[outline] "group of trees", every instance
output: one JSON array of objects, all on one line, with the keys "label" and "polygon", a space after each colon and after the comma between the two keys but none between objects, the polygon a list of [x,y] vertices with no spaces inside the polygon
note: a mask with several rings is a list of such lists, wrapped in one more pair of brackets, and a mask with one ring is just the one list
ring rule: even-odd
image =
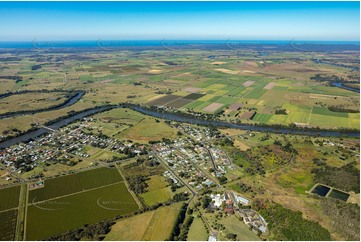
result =
[{"label": "group of trees", "polygon": [[184,203],[180,209],[180,211],[172,229],[172,231],[170,237],[167,239],[170,241],[177,241],[181,231],[181,226],[183,223],[186,217],[186,213],[188,205],[189,204]]},{"label": "group of trees", "polygon": [[141,175],[133,175],[135,176],[130,176],[126,178],[129,185],[129,187],[133,192],[137,194],[141,194],[145,192],[146,192],[146,188],[148,187],[148,184],[145,182],[150,179],[149,178]]},{"label": "group of trees", "polygon": [[329,231],[321,226],[318,222],[310,221],[303,218],[301,212],[288,209],[278,204],[274,203],[268,202],[264,207],[259,210],[260,213],[265,219],[268,223],[268,227],[272,234],[269,240],[282,240],[295,241],[299,240],[306,241],[310,241],[331,240],[331,236]]},{"label": "group of trees", "polygon": [[275,112],[276,115],[287,115],[287,110],[285,109],[276,109]]},{"label": "group of trees", "polygon": [[175,202],[179,202],[188,200],[188,194],[184,193],[177,193],[179,194],[175,194],[173,197],[173,201]]},{"label": "group of trees", "polygon": [[332,225],[333,229],[342,236],[343,236],[345,240],[356,241],[360,241],[360,209],[359,205],[350,203],[346,203],[337,199],[334,199],[330,197],[326,199],[321,199],[321,209],[322,213],[329,217],[331,221],[333,221]]},{"label": "group of trees", "polygon": [[322,74],[315,74],[315,75],[310,77],[310,79],[315,81],[322,82],[344,82],[345,80],[344,78],[334,75],[328,76],[330,75]]},{"label": "group of trees", "polygon": [[99,241],[103,240],[106,234],[110,232],[111,228],[111,226],[116,223],[112,220],[105,220],[107,221],[102,221],[95,224],[88,225],[88,224],[85,225],[80,228],[68,231],[62,234],[54,236],[49,237],[47,240],[52,241],[73,241],[88,240]]},{"label": "group of trees", "polygon": [[179,236],[178,239],[180,241],[187,241],[187,238],[190,227],[193,222],[194,218],[193,216],[188,216],[185,220],[183,224],[182,225],[181,231]]},{"label": "group of trees", "polygon": [[243,193],[251,192],[252,194],[253,190],[252,187],[247,185],[248,184],[246,184],[242,182],[238,182],[237,184],[240,191]]},{"label": "group of trees", "polygon": [[321,164],[320,166],[315,168],[310,171],[314,174],[313,178],[315,182],[323,183],[336,188],[346,191],[353,191],[356,193],[360,193],[360,176],[359,171],[356,167],[356,162],[352,162],[341,167],[333,167]]},{"label": "group of trees", "polygon": [[223,175],[216,178],[219,180],[220,184],[223,184],[227,183],[228,179]]}]

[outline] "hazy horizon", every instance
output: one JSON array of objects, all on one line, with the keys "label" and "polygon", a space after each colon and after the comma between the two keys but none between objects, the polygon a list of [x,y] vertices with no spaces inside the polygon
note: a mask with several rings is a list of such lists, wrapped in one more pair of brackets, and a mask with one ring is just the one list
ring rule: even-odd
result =
[{"label": "hazy horizon", "polygon": [[238,40],[289,40],[296,39],[302,41],[359,41],[360,29],[359,13],[360,7],[359,2],[0,2],[0,21],[7,24],[1,27],[0,41],[31,41],[35,39],[40,39],[48,41],[73,41],[77,40],[81,41],[102,39],[113,40],[225,40],[229,39]]}]

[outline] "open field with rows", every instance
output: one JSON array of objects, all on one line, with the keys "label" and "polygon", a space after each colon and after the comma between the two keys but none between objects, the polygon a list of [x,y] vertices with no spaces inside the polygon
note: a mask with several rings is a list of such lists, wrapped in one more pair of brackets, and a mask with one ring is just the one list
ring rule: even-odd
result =
[{"label": "open field with rows", "polygon": [[48,238],[49,236],[56,235],[81,226],[85,224],[90,224],[102,220],[112,218],[118,215],[128,214],[139,209],[137,204],[125,185],[121,176],[117,169],[113,168],[100,168],[61,177],[45,180],[45,187],[36,189],[30,191],[27,215],[26,238],[29,240],[35,240]]},{"label": "open field with rows", "polygon": [[20,187],[21,186],[13,186],[8,188],[2,189],[0,191],[0,211],[2,211],[18,207],[19,203]]},{"label": "open field with rows", "polygon": [[19,202],[20,194],[20,185],[17,186],[13,186],[6,188],[0,189],[0,225],[1,223],[0,230],[0,240],[6,241],[7,240],[15,240],[15,234],[17,219]]},{"label": "open field with rows", "polygon": [[29,191],[29,203],[46,200],[78,192],[85,190],[91,189],[115,183],[122,181],[122,178],[116,168],[100,168],[70,175],[63,176],[56,178],[45,180],[45,184],[44,188],[40,188],[33,190]]},{"label": "open field with rows", "polygon": [[3,241],[9,241],[14,240],[15,236],[16,225],[17,217],[17,209],[12,209],[14,210],[3,211],[5,212],[0,212],[0,220],[1,224],[0,229],[0,240]]}]

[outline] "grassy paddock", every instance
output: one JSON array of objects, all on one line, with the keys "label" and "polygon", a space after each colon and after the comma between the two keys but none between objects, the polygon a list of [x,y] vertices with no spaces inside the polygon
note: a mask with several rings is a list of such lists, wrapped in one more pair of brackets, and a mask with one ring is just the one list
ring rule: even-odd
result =
[{"label": "grassy paddock", "polygon": [[169,237],[174,224],[179,212],[181,205],[180,203],[166,207],[162,207],[154,211],[147,212],[133,217],[118,221],[115,225],[112,226],[110,233],[106,235],[105,240],[115,241],[117,240],[130,241],[153,240],[164,241]]}]

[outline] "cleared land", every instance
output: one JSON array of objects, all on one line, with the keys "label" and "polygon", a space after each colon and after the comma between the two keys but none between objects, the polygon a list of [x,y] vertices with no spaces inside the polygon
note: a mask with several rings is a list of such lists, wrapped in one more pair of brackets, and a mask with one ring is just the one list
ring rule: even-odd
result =
[{"label": "cleared land", "polygon": [[199,92],[202,88],[193,87],[190,87],[185,89],[183,90],[190,93],[195,93]]},{"label": "cleared land", "polygon": [[273,82],[271,82],[267,84],[264,88],[265,89],[270,90],[277,84]]},{"label": "cleared land", "polygon": [[221,103],[212,103],[210,104],[204,108],[203,107],[203,111],[208,112],[214,112],[218,109],[222,107],[224,105]]}]

